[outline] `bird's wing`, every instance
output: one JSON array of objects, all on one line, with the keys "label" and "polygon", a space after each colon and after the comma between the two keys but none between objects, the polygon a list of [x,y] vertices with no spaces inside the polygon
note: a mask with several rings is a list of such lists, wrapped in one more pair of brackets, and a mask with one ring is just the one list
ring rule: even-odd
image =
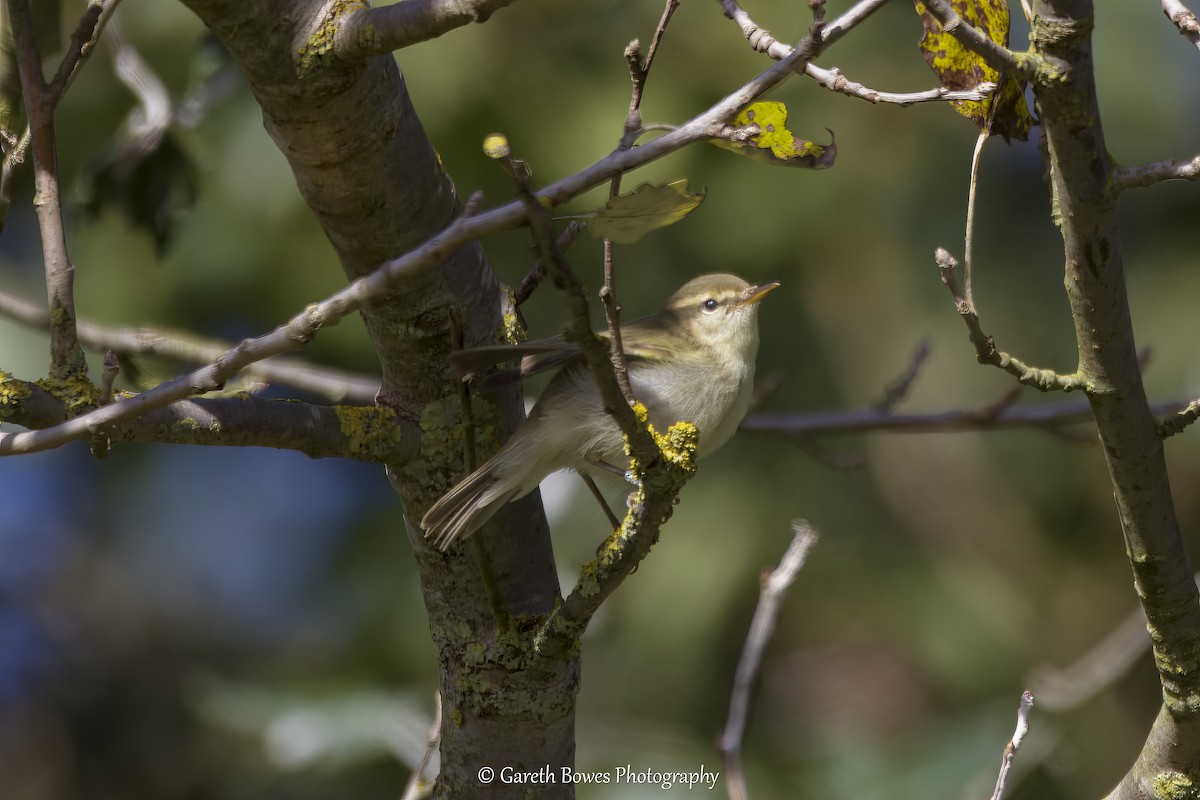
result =
[{"label": "bird's wing", "polygon": [[[472,377],[476,388],[483,392],[494,391],[525,377],[559,368],[581,356],[580,347],[557,336],[551,338],[529,341],[513,345],[495,345],[466,349],[452,353],[449,359],[464,377]],[[622,326],[623,349],[628,362],[662,360],[671,356],[670,348],[648,343],[656,337],[650,336],[661,324],[654,316],[635,320]],[[491,366],[519,362],[514,366],[484,375],[479,374]],[[607,332],[596,332],[599,337],[607,343]]]},{"label": "bird's wing", "polygon": [[[462,375],[474,377],[474,386],[482,392],[493,391],[525,377],[561,366],[579,355],[579,348],[559,337],[529,341],[514,345],[496,345],[462,350],[451,354],[450,360]],[[480,374],[490,367],[499,364],[511,364],[518,361],[517,365],[486,375]]]}]

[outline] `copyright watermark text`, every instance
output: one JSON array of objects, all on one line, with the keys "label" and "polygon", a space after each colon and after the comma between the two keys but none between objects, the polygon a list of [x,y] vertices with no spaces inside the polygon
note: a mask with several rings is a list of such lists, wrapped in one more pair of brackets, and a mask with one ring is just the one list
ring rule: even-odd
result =
[{"label": "copyright watermark text", "polygon": [[477,775],[481,784],[501,783],[510,785],[567,784],[636,785],[657,786],[664,790],[676,788],[700,788],[711,790],[715,788],[720,775],[719,771],[709,770],[702,764],[695,770],[666,771],[649,768],[636,769],[631,765],[618,766],[604,770],[580,770],[570,766],[554,767],[548,764],[534,770],[517,768],[510,766],[495,767],[485,765],[479,769]]}]

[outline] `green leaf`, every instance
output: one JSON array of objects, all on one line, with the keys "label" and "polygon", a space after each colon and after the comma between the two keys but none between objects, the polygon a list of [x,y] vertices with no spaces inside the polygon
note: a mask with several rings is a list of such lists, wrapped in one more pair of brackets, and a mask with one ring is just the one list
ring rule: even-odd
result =
[{"label": "green leaf", "polygon": [[644,183],[630,193],[613,198],[592,216],[587,229],[597,238],[607,239],[620,244],[629,244],[637,241],[650,231],[673,224],[682,219],[699,205],[705,197],[704,193],[689,193],[686,178],[680,178],[663,185]]},{"label": "green leaf", "polygon": [[741,111],[730,123],[738,128],[747,128],[753,125],[758,127],[759,131],[743,141],[720,139],[711,140],[713,144],[761,162],[772,165],[811,169],[824,169],[832,166],[836,155],[836,145],[832,142],[828,145],[820,145],[794,135],[786,126],[788,110],[784,103],[772,101],[754,102]]},{"label": "green leaf", "polygon": [[[979,55],[967,49],[952,36],[944,32],[920,0],[915,0],[915,7],[923,22],[925,33],[919,45],[924,57],[943,87],[953,90],[970,90],[985,82],[998,83],[998,88],[982,101],[955,100],[950,102],[960,114],[971,120],[979,127],[1008,140],[1014,137],[1025,141],[1034,121],[1024,98],[1023,85],[987,65]],[[1003,47],[1008,45],[1010,18],[1007,0],[950,0],[950,4],[963,20]]]}]

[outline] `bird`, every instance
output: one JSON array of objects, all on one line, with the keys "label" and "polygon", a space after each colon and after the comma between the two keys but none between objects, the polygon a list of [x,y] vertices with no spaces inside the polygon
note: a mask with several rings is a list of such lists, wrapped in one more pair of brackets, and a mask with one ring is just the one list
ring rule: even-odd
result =
[{"label": "bird", "polygon": [[[620,330],[632,394],[647,410],[649,422],[660,431],[681,420],[693,423],[699,432],[697,458],[713,452],[731,438],[749,408],[758,346],[757,303],[780,284],[776,280],[753,285],[734,274],[703,274],[682,285],[657,312],[621,325]],[[483,379],[484,385],[559,367],[523,423],[497,453],[449,490],[425,512],[420,526],[440,551],[477,530],[505,504],[531,493],[549,473],[566,468],[588,475],[604,472],[623,473],[624,441],[616,422],[605,412],[601,393],[578,347],[559,337],[544,340],[459,351],[455,360],[461,365],[494,364],[521,357],[521,368]]]}]

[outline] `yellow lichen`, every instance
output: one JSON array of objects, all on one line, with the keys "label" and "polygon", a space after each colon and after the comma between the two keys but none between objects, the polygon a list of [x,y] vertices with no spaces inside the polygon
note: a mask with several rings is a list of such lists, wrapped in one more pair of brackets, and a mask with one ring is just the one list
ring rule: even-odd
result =
[{"label": "yellow lichen", "polygon": [[357,456],[385,458],[401,444],[402,432],[396,421],[396,414],[393,408],[373,406],[356,406],[336,405],[334,411],[338,418],[341,433],[346,437],[350,456]]},{"label": "yellow lichen", "polygon": [[9,373],[0,370],[0,405],[17,406],[30,395],[30,389],[24,382],[13,378]]},{"label": "yellow lichen", "polygon": [[70,374],[64,377],[53,376],[37,380],[35,384],[63,402],[68,417],[73,417],[99,406],[101,398],[100,390],[84,375]]},{"label": "yellow lichen", "polygon": [[[326,64],[328,58],[334,51],[337,41],[337,36],[342,18],[347,14],[370,7],[366,0],[334,0],[329,7],[326,16],[319,26],[311,33],[305,42],[297,51],[297,75],[302,78],[310,75]],[[372,26],[367,26],[362,34],[369,40],[377,34]]]}]

